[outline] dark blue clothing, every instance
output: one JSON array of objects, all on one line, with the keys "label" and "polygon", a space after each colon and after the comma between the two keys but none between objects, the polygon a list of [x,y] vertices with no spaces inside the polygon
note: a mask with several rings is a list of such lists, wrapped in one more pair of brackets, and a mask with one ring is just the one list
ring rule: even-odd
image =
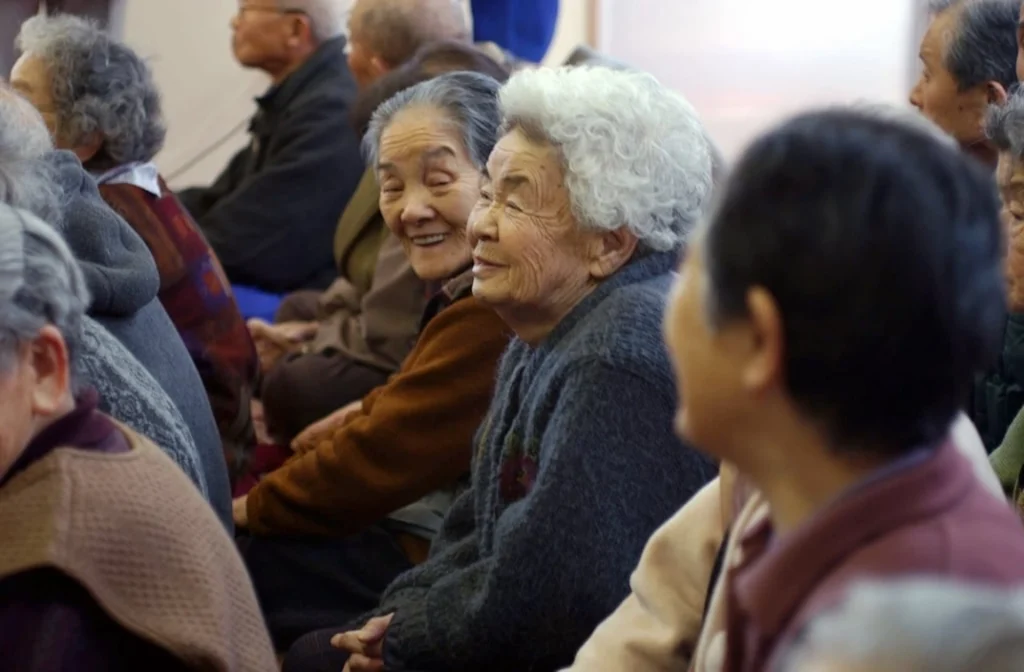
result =
[{"label": "dark blue clothing", "polygon": [[559,12],[559,0],[471,0],[475,42],[493,42],[522,59],[539,63],[545,56],[553,38]]}]

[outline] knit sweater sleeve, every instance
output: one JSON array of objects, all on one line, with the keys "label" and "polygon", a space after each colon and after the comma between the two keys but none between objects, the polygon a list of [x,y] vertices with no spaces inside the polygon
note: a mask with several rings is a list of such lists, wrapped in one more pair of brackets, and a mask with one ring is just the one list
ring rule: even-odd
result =
[{"label": "knit sweater sleeve", "polygon": [[497,363],[507,342],[504,325],[493,312],[472,299],[463,299],[444,310],[429,323],[403,369],[365,403],[361,414],[341,427],[330,440],[294,459],[267,477],[249,493],[247,506],[250,529],[257,534],[302,534],[340,536],[352,534],[432,492],[452,485],[469,470],[473,435],[485,413],[491,396]]},{"label": "knit sweater sleeve", "polygon": [[[392,601],[396,614],[384,642],[385,669],[511,670],[556,668],[567,663],[602,619],[611,613],[628,593],[628,579],[651,532],[704,483],[710,471],[703,459],[677,442],[671,432],[674,402],[663,388],[622,369],[601,363],[590,363],[570,373],[558,394],[542,436],[537,477],[527,495],[506,508],[496,521],[493,549],[463,567],[450,572],[410,599]],[[638,408],[656,409],[652,412],[638,413]]]}]

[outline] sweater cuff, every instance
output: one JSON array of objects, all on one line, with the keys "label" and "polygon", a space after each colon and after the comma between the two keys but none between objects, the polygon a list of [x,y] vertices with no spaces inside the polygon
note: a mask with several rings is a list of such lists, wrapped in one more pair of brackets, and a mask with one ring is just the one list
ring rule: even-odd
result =
[{"label": "sweater cuff", "polygon": [[385,670],[434,669],[443,669],[445,665],[431,648],[425,596],[422,599],[407,603],[396,612],[386,634],[382,651]]}]

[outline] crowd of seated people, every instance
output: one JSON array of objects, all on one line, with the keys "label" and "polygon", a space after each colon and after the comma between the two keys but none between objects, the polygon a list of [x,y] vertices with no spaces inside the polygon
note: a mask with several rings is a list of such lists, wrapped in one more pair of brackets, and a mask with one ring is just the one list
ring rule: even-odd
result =
[{"label": "crowd of seated people", "polygon": [[1017,670],[1024,648],[1024,183],[1023,0],[950,0],[934,3],[908,110],[869,102],[803,112],[766,131],[728,167],[690,103],[648,74],[583,47],[562,67],[535,67],[538,49],[473,42],[497,33],[494,13],[472,28],[457,0],[356,0],[347,18],[336,0],[241,0],[231,27],[236,59],[272,78],[250,127],[252,140],[211,187],[172,193],[154,163],[167,135],[157,86],[145,59],[93,22],[60,13],[26,20],[16,39],[18,59],[0,93],[0,643],[4,669],[446,672],[463,670],[777,672]]}]

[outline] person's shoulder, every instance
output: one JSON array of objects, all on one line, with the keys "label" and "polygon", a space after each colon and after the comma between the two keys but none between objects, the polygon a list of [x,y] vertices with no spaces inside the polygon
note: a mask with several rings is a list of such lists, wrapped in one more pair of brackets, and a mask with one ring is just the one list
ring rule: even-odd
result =
[{"label": "person's shoulder", "polygon": [[617,369],[626,369],[642,376],[663,379],[668,370],[668,360],[662,334],[662,323],[665,305],[672,281],[671,273],[667,273],[615,288],[595,306],[571,334],[566,345],[566,356],[573,362],[588,361]]}]

